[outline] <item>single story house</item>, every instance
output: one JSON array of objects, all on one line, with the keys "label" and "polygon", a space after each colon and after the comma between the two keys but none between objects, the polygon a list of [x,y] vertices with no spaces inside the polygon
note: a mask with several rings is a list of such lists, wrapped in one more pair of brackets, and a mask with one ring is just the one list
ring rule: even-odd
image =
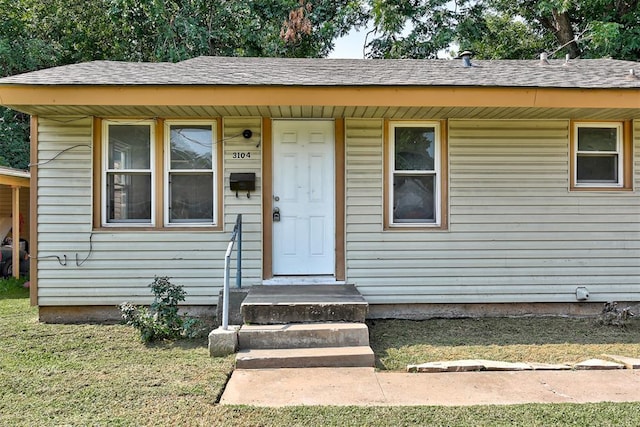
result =
[{"label": "single story house", "polygon": [[155,275],[170,277],[187,290],[186,306],[206,311],[214,307],[222,284],[224,255],[238,213],[243,215],[243,287],[266,283],[354,283],[370,305],[370,317],[423,317],[441,315],[596,312],[606,300],[640,303],[640,63],[608,59],[464,61],[454,60],[368,60],[199,57],[177,63],[132,63],[99,61],[63,66],[0,79],[0,104],[32,115],[32,211],[38,215],[31,234],[33,301],[45,321],[110,317],[121,301],[150,302],[149,284]]}]

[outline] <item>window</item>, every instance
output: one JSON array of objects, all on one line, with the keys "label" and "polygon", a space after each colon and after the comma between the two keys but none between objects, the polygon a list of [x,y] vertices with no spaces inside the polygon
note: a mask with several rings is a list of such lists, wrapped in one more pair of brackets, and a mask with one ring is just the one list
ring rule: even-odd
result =
[{"label": "window", "polygon": [[103,130],[105,137],[103,158],[104,162],[103,217],[107,224],[151,225],[154,220],[152,207],[154,202],[153,185],[153,176],[154,154],[153,143],[154,135],[152,122],[136,123],[105,121]]},{"label": "window", "polygon": [[165,145],[166,161],[165,187],[166,191],[165,219],[167,224],[194,224],[211,225],[215,224],[215,176],[214,125],[195,122],[167,122],[165,130],[166,146]]},{"label": "window", "polygon": [[221,214],[217,200],[222,184],[218,176],[220,156],[220,147],[216,145],[217,127],[215,120],[143,120],[133,121],[96,119],[96,144],[100,146],[101,157],[94,163],[101,171],[96,176],[95,197],[101,201],[100,207],[95,207],[95,227],[141,227],[147,229],[190,227],[217,227],[217,221]]},{"label": "window", "polygon": [[388,166],[389,173],[388,220],[390,226],[440,226],[442,215],[440,204],[442,195],[441,188],[440,163],[441,159],[440,138],[440,124],[436,122],[398,122],[389,124],[389,143]]},{"label": "window", "polygon": [[573,131],[573,151],[572,155],[573,171],[572,183],[574,188],[625,188],[625,185],[630,185],[630,179],[626,179],[625,169],[630,169],[629,161],[631,156],[626,146],[624,133],[625,127],[622,122],[602,122],[600,123],[575,123]]}]

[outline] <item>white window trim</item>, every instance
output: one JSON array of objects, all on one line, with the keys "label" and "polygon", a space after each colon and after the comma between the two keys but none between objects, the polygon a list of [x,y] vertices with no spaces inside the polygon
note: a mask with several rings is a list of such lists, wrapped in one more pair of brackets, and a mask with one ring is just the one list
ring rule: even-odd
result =
[{"label": "white window trim", "polygon": [[[575,188],[619,188],[623,187],[625,174],[624,167],[624,158],[623,123],[619,122],[580,122],[574,124],[573,135],[574,133],[574,149],[572,154],[574,164],[573,181]],[[579,152],[579,146],[578,142],[579,128],[609,128],[616,129],[616,151],[617,157],[617,182],[613,183],[599,182],[579,182],[577,177],[578,171],[578,154],[582,153],[597,154],[613,154],[609,151],[603,152],[597,151]]]},{"label": "white window trim", "polygon": [[[191,228],[216,226],[218,222],[217,214],[218,210],[218,188],[217,181],[219,172],[218,167],[217,150],[216,146],[217,142],[217,122],[210,120],[166,120],[164,123],[164,139],[163,143],[164,151],[164,161],[163,194],[164,204],[163,208],[164,214],[164,227],[187,227]],[[188,169],[181,169],[176,171],[186,173],[192,172],[197,173],[208,171],[212,172],[213,188],[213,222],[170,222],[170,216],[169,207],[170,203],[169,184],[169,176],[173,171],[170,167],[170,158],[171,154],[170,145],[170,127],[173,125],[207,125],[211,126],[212,132],[212,170],[196,169],[197,170]]]},{"label": "white window trim", "polygon": [[[155,226],[155,209],[156,199],[155,194],[156,190],[155,183],[155,177],[156,173],[155,166],[155,121],[151,120],[142,120],[138,121],[124,120],[102,120],[102,160],[101,183],[101,215],[102,219],[101,224],[104,227],[151,227]],[[150,129],[150,169],[127,169],[126,172],[135,173],[150,173],[151,177],[151,212],[150,221],[142,222],[129,221],[123,222],[108,222],[107,202],[108,194],[107,190],[108,174],[119,171],[114,169],[109,169],[109,125],[147,125]]]},{"label": "white window trim", "polygon": [[[442,223],[441,216],[442,189],[441,184],[441,135],[440,123],[436,121],[390,121],[388,138],[389,142],[388,163],[388,207],[387,205],[389,226],[395,228],[435,228],[440,227]],[[434,171],[400,171],[404,174],[414,174],[435,175],[435,180],[434,184],[436,196],[434,201],[435,217],[435,222],[412,222],[408,223],[404,222],[400,223],[394,222],[393,210],[395,193],[394,192],[395,158],[395,128],[401,127],[434,127]]]}]

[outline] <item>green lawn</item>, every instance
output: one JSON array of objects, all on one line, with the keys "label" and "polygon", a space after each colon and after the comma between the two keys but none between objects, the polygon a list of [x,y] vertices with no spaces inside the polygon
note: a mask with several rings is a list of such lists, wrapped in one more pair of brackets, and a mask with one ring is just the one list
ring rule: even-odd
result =
[{"label": "green lawn", "polygon": [[574,363],[590,358],[602,358],[604,354],[625,355],[631,357],[640,357],[640,321],[635,317],[626,328],[599,325],[596,319],[543,317],[533,318],[438,319],[419,321],[391,320],[369,322],[372,347],[375,353],[378,368],[389,370],[404,370],[408,364],[415,364],[431,361],[465,359],[489,359],[513,362]]},{"label": "green lawn", "polygon": [[[222,407],[215,404],[233,367],[233,357],[209,358],[205,340],[143,345],[134,329],[118,325],[51,325],[38,323],[36,309],[29,307],[26,289],[3,287],[0,281],[0,426],[104,425],[308,426],[352,426],[475,425],[498,426],[601,425],[640,426],[640,404],[532,405],[458,407],[302,407],[280,408]],[[487,331],[479,337],[483,322],[439,321],[424,322],[377,322],[372,325],[373,344],[382,365],[401,368],[406,361],[421,361],[432,356],[480,357],[495,352],[494,347],[503,348],[505,354],[516,354],[514,348],[521,345],[534,346],[548,344],[541,335],[541,342],[513,337],[513,343],[503,342],[498,333],[492,337]],[[599,336],[597,345],[618,345],[638,351],[637,329],[623,331],[608,329]],[[527,327],[518,326],[523,318],[506,322],[518,330],[537,326],[536,319],[527,319]],[[564,336],[571,337],[571,345],[590,347],[594,343],[575,338],[565,329]],[[427,331],[435,328],[449,330],[437,340]],[[564,346],[558,334],[548,337],[550,344]],[[424,340],[430,340],[430,345],[424,348]],[[565,326],[577,327],[569,320]]]}]

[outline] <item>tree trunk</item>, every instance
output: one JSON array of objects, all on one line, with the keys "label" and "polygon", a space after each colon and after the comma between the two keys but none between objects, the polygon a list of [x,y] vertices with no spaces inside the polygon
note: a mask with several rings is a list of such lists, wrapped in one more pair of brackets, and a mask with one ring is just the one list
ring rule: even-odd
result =
[{"label": "tree trunk", "polygon": [[553,15],[556,26],[556,31],[554,34],[562,46],[566,46],[570,56],[572,58],[580,57],[581,51],[575,39],[575,35],[571,23],[570,18],[567,12],[563,12],[561,13],[554,9],[553,11]]},{"label": "tree trunk", "polygon": [[543,15],[539,17],[540,23],[548,30],[549,30],[558,41],[560,46],[567,48],[571,59],[581,55],[581,51],[575,39],[575,35],[571,23],[569,15],[566,11],[561,13],[554,9],[551,16],[547,15]]}]

